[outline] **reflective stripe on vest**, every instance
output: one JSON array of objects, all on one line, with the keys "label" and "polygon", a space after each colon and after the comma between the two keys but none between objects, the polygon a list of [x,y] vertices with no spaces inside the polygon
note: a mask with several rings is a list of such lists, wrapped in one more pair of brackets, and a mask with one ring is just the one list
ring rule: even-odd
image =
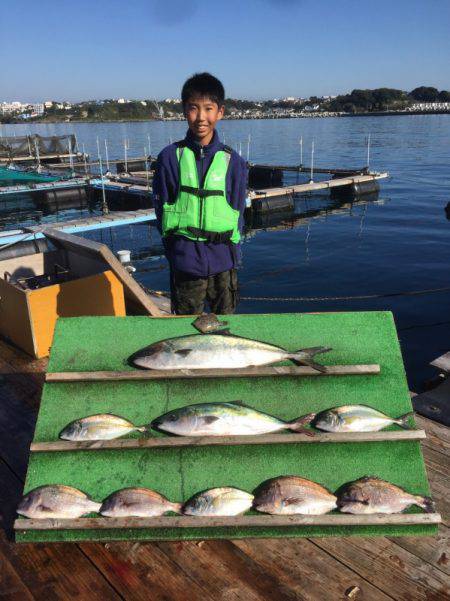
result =
[{"label": "reflective stripe on vest", "polygon": [[192,240],[207,242],[230,242],[237,243],[241,240],[238,227],[239,211],[232,208],[227,201],[226,192],[226,179],[230,158],[230,153],[223,151],[216,152],[206,174],[203,188],[199,187],[198,171],[194,152],[188,147],[177,148],[177,156],[179,163],[179,190],[174,203],[167,203],[163,204],[162,227],[162,236],[179,235]]}]

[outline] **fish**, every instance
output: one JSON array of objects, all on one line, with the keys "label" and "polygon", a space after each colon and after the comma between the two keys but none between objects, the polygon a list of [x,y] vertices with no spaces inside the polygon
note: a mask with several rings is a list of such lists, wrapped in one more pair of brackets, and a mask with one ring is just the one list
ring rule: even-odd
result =
[{"label": "fish", "polygon": [[338,506],[340,511],[345,513],[360,514],[366,514],[383,513],[388,514],[399,513],[406,509],[412,505],[417,505],[429,513],[434,512],[434,503],[430,497],[416,495],[406,492],[400,487],[376,477],[367,476],[347,484],[338,491]]},{"label": "fish", "polygon": [[36,488],[25,495],[22,499],[17,509],[17,513],[29,518],[39,519],[54,518],[77,518],[90,513],[99,511],[101,504],[94,501],[87,495],[83,492],[71,486],[59,485],[45,485]]},{"label": "fish", "polygon": [[212,516],[233,516],[243,514],[251,508],[254,498],[252,494],[236,488],[230,487],[219,487],[200,492],[189,499],[183,506],[182,513],[186,515],[214,517]]},{"label": "fish", "polygon": [[256,410],[238,401],[232,402],[217,402],[193,404],[170,411],[152,421],[150,427],[164,432],[184,436],[215,436],[238,435],[258,435],[288,429],[295,432],[304,431],[308,434],[312,431],[304,429],[304,422],[309,420],[309,416],[286,422],[270,415]]},{"label": "fish", "polygon": [[129,364],[140,368],[162,370],[187,369],[245,368],[251,366],[259,366],[274,363],[288,359],[298,363],[309,365],[322,372],[326,371],[325,367],[314,362],[312,358],[315,354],[327,352],[332,349],[325,347],[314,347],[291,352],[271,344],[237,336],[221,331],[214,333],[189,335],[158,341],[132,354],[128,359]]},{"label": "fish", "polygon": [[168,512],[181,513],[182,504],[172,502],[158,492],[145,488],[133,488],[132,487],[122,489],[111,494],[104,500],[100,508],[99,513],[104,516],[109,517],[152,517],[161,516]]},{"label": "fish", "polygon": [[210,332],[216,331],[223,327],[228,325],[228,321],[221,322],[213,312],[209,314],[203,314],[197,317],[197,318],[192,325],[199,331],[204,334]]},{"label": "fish", "polygon": [[64,440],[75,441],[108,440],[114,439],[125,435],[133,431],[146,432],[147,428],[144,426],[136,426],[122,417],[111,414],[98,414],[78,419],[70,423],[60,432],[59,437]]},{"label": "fish", "polygon": [[[316,414],[310,414],[312,424],[315,428],[329,432],[371,432],[378,431],[392,424],[396,424],[406,429],[413,429],[409,424],[409,418],[415,413],[409,412],[397,418],[392,418],[375,409],[365,405],[345,405],[326,410]],[[308,417],[305,416],[305,423]]]},{"label": "fish", "polygon": [[278,515],[302,514],[307,515],[320,515],[328,513],[337,507],[337,497],[318,483],[296,476],[281,476],[264,481],[254,492],[255,497],[253,508],[260,512]]}]

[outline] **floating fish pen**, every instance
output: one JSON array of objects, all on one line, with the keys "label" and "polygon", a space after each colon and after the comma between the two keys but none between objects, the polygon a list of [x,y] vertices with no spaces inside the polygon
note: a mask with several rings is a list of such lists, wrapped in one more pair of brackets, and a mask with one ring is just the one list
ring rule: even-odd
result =
[{"label": "floating fish pen", "polygon": [[[294,208],[295,197],[318,191],[329,191],[332,198],[339,199],[349,199],[362,198],[366,195],[378,196],[379,188],[378,180],[388,178],[388,173],[371,171],[366,167],[358,169],[323,168],[303,166],[275,165],[255,165],[249,164],[249,193],[252,209],[258,212],[285,211]],[[309,181],[301,183],[283,185],[283,176],[284,172],[309,175]],[[332,179],[314,180],[316,175],[331,175]]]},{"label": "floating fish pen", "polygon": [[15,163],[23,165],[46,164],[51,162],[59,164],[74,161],[78,161],[86,157],[78,151],[76,136],[72,134],[56,136],[41,136],[37,134],[32,135],[0,137],[0,164],[6,164]]}]

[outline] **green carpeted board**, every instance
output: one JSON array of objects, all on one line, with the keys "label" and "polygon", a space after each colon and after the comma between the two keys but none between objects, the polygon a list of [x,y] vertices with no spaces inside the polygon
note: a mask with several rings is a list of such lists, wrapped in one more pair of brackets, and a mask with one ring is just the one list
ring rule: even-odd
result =
[{"label": "green carpeted board", "polygon": [[[171,409],[196,402],[241,400],[250,405],[286,420],[341,404],[364,403],[396,417],[412,410],[399,346],[392,314],[388,312],[357,312],[353,313],[243,315],[227,316],[232,333],[273,343],[290,350],[319,345],[332,346],[333,350],[319,359],[325,364],[381,364],[381,374],[366,376],[286,377],[91,383],[45,384],[34,441],[55,441],[62,428],[76,418],[100,412],[113,412],[140,425]],[[429,490],[419,441],[402,442],[276,445],[38,453],[31,454],[24,492],[43,484],[58,483],[75,486],[99,501],[121,487],[142,486],[157,490],[173,501],[184,501],[196,492],[210,487],[233,486],[250,491],[267,478],[290,474],[300,475],[320,483],[333,491],[344,483],[366,475],[375,475],[401,486],[411,493],[429,495]],[[124,362],[130,354],[154,341],[195,332],[191,318],[155,319],[144,317],[84,317],[58,320],[49,365],[49,372],[133,369]],[[156,540],[291,536],[362,535],[434,535],[438,529],[433,525],[414,526],[249,528],[49,531],[17,532],[17,541]]]}]

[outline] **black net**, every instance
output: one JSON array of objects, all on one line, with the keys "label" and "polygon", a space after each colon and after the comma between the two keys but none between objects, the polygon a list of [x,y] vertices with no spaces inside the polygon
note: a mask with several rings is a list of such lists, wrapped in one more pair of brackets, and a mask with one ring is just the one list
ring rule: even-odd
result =
[{"label": "black net", "polygon": [[56,136],[50,136],[46,137],[35,134],[27,136],[13,136],[0,138],[0,158],[10,158],[31,156],[35,157],[37,153],[36,148],[41,158],[45,158],[46,155],[65,155],[77,152],[77,144],[75,134]]}]

